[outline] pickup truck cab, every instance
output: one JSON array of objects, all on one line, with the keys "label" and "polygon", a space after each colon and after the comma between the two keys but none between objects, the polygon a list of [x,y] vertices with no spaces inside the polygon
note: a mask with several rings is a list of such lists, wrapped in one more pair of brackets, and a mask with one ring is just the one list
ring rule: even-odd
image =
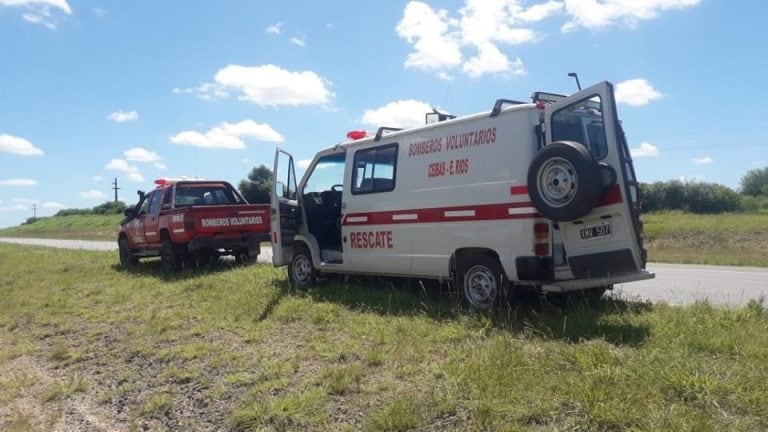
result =
[{"label": "pickup truck cab", "polygon": [[121,223],[118,239],[121,266],[133,267],[140,258],[160,256],[164,271],[171,272],[180,269],[184,263],[194,259],[205,260],[224,255],[230,255],[243,262],[252,261],[260,252],[260,242],[269,239],[269,205],[253,205],[248,203],[230,183],[223,181],[180,181],[156,180],[157,188],[147,193],[139,191],[139,203],[125,211],[125,218]]}]

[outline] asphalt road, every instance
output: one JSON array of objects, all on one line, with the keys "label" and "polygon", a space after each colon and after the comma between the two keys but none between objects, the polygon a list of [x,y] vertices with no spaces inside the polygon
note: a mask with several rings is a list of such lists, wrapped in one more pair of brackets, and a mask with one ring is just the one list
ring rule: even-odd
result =
[{"label": "asphalt road", "polygon": [[[684,304],[706,300],[713,304],[732,306],[744,305],[754,299],[761,299],[764,305],[768,306],[768,268],[689,265],[653,263],[648,266],[648,270],[656,273],[656,279],[617,285],[611,295],[627,299],[649,300],[655,302],[664,302],[672,304]],[[117,242],[109,241],[61,240],[45,239],[0,237],[0,242],[45,246],[70,249],[112,251],[117,249]],[[257,261],[264,263],[271,263],[271,249],[264,248]]]}]

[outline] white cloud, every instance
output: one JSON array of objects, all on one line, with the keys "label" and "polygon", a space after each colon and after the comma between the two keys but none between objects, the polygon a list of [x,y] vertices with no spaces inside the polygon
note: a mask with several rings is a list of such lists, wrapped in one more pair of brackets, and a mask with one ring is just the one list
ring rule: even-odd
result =
[{"label": "white cloud", "polygon": [[714,161],[713,157],[705,156],[704,157],[694,158],[691,161],[693,164],[698,165],[712,164]]},{"label": "white cloud", "polygon": [[267,33],[272,34],[279,35],[282,31],[283,22],[278,22],[276,23],[268,26],[265,30]]},{"label": "white cloud", "polygon": [[292,44],[302,47],[306,47],[306,43],[305,39],[300,37],[295,36],[290,38],[290,40]]},{"label": "white cloud", "polygon": [[112,159],[105,167],[106,170],[116,171],[124,173],[127,178],[134,182],[140,182],[144,181],[144,177],[140,174],[139,169],[136,165],[128,164],[125,160],[119,159]]},{"label": "white cloud", "polygon": [[44,202],[41,207],[44,209],[64,209],[69,207],[65,205],[57,202]]},{"label": "white cloud", "polygon": [[412,100],[401,100],[389,103],[382,107],[365,111],[362,118],[363,123],[377,127],[384,126],[404,128],[410,128],[423,125],[425,124],[425,115],[433,110],[431,106],[423,101]]},{"label": "white cloud", "polygon": [[563,10],[559,1],[549,1],[524,8],[519,0],[488,1],[484,0],[467,0],[454,17],[445,9],[436,10],[422,1],[415,0],[407,3],[402,16],[396,27],[396,32],[413,46],[413,52],[406,57],[405,67],[434,72],[441,78],[447,77],[446,71],[459,68],[471,77],[493,74],[505,76],[523,75],[525,71],[519,58],[512,61],[500,49],[500,45],[516,45],[534,42],[540,35],[529,26]]},{"label": "white cloud", "polygon": [[158,154],[153,151],[148,150],[141,147],[136,147],[127,150],[123,153],[128,161],[143,162],[157,162],[163,159]]},{"label": "white cloud", "polygon": [[17,186],[26,187],[35,186],[39,183],[35,180],[31,179],[19,178],[15,178],[17,179],[12,179],[0,180],[0,186]]},{"label": "white cloud", "polygon": [[139,115],[137,111],[128,111],[130,112],[120,110],[110,114],[107,118],[113,121],[120,123],[126,122],[135,121],[139,119]]},{"label": "white cloud", "polygon": [[57,25],[57,19],[54,15],[52,9],[71,16],[72,10],[67,0],[0,0],[0,7],[22,7],[30,12],[22,13],[22,19],[30,23],[42,25],[54,31]]},{"label": "white cloud", "polygon": [[630,153],[632,157],[653,157],[659,155],[659,151],[657,147],[647,142],[642,142],[638,148],[631,148]]},{"label": "white cloud", "polygon": [[91,191],[87,191],[81,192],[80,191],[79,196],[84,199],[94,200],[99,199],[105,199],[107,195],[103,192],[98,190],[89,190]]},{"label": "white cloud", "polygon": [[246,119],[238,123],[230,123],[224,122],[204,133],[193,131],[183,131],[169,139],[173,144],[186,145],[203,148],[240,149],[244,149],[246,146],[242,138],[251,138],[259,141],[278,142],[284,142],[283,136],[266,123],[259,124],[250,119]]},{"label": "white cloud", "polygon": [[106,16],[108,11],[102,8],[93,8],[92,11],[93,14],[100,18],[102,18]]},{"label": "white cloud", "polygon": [[94,181],[102,181],[103,179],[103,177],[99,175],[95,176],[93,178]]},{"label": "white cloud", "polygon": [[21,204],[13,204],[15,205],[1,206],[0,207],[0,212],[4,213],[8,212],[27,211],[30,209],[28,207]]},{"label": "white cloud", "polygon": [[209,89],[215,94],[225,93],[229,90],[239,93],[238,99],[264,106],[276,107],[282,105],[296,106],[305,105],[327,105],[335,95],[328,89],[329,82],[312,71],[292,72],[273,65],[269,64],[261,66],[252,67],[236,65],[229,65],[219,70],[214,77],[216,85]]},{"label": "white cloud", "polygon": [[558,16],[564,16],[567,23],[561,27],[564,32],[585,28],[602,28],[618,23],[633,25],[640,21],[654,18],[666,10],[683,9],[697,5],[701,0],[549,0],[536,2],[523,0],[464,0],[463,4],[456,12],[434,8],[423,0],[411,0],[406,3],[402,17],[395,27],[396,34],[411,45],[413,51],[407,55],[403,66],[437,74],[444,77],[446,72],[457,69],[471,76],[498,75],[509,77],[524,74],[523,61],[519,58],[513,61],[503,48],[532,43],[542,40],[545,35],[540,29],[544,20]]},{"label": "white cloud", "polygon": [[643,1],[633,0],[565,0],[565,11],[572,19],[562,26],[562,31],[568,32],[583,28],[595,30],[602,29],[618,24],[635,27],[640,21],[654,19],[663,11],[672,10],[681,10],[698,5],[701,0],[647,0]]},{"label": "white cloud", "polygon": [[67,1],[65,0],[0,0],[0,6],[5,6],[9,7],[18,6],[29,7],[33,8],[38,7],[45,9],[46,8],[56,8],[67,14],[72,14],[72,10]]},{"label": "white cloud", "polygon": [[24,156],[41,156],[44,154],[42,150],[36,147],[26,139],[6,134],[0,134],[0,152],[4,152]]},{"label": "white cloud", "polygon": [[17,204],[28,205],[36,204],[38,201],[33,199],[21,198],[14,198],[10,201]]},{"label": "white cloud", "polygon": [[167,171],[168,167],[164,164],[160,162],[156,162],[152,165],[158,170],[163,171]]},{"label": "white cloud", "polygon": [[126,177],[132,181],[136,183],[139,183],[144,181],[145,179],[140,173],[136,172],[126,173]]},{"label": "white cloud", "polygon": [[297,163],[298,168],[305,170],[308,168],[312,161],[312,159],[301,159],[303,160],[298,160]]},{"label": "white cloud", "polygon": [[463,71],[473,78],[488,74],[517,75],[525,75],[526,71],[520,58],[516,58],[515,62],[510,62],[506,55],[502,54],[494,44],[487,43],[479,48],[478,55],[467,60],[462,67]]},{"label": "white cloud", "polygon": [[618,83],[615,88],[615,95],[617,103],[621,103],[632,106],[642,106],[662,97],[662,94],[651,85],[647,80],[638,78],[625,81]]},{"label": "white cloud", "polygon": [[330,82],[311,71],[294,72],[286,70],[274,65],[269,64],[261,66],[252,66],[228,65],[217,72],[214,77],[214,83],[205,83],[193,88],[174,88],[173,92],[177,94],[186,93],[195,94],[204,100],[225,99],[236,93],[239,100],[254,103],[264,107],[277,107],[283,105],[293,106],[310,105],[328,105],[335,94],[329,90]]}]

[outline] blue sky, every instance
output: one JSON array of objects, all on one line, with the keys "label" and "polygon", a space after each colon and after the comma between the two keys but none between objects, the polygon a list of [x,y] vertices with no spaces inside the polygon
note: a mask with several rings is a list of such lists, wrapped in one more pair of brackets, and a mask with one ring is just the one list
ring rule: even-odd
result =
[{"label": "blue sky", "polygon": [[254,164],[271,165],[276,144],[304,162],[317,151],[343,140],[347,130],[420,124],[426,107],[439,107],[459,116],[489,110],[496,98],[527,99],[534,90],[573,93],[576,84],[566,73],[578,71],[583,86],[607,79],[620,88],[620,110],[641,182],[681,178],[721,183],[735,188],[746,170],[768,166],[768,124],[764,100],[768,61],[766,56],[768,4],[756,1],[732,2],[709,0],[602,0],[304,1],[261,2],[236,0],[217,2],[161,1],[0,0],[0,227],[15,225],[30,217],[35,204],[38,216],[50,215],[62,208],[91,207],[113,198],[110,182],[117,177],[122,201],[135,202],[135,189],[151,189],[154,178],[187,176],[240,182]]}]

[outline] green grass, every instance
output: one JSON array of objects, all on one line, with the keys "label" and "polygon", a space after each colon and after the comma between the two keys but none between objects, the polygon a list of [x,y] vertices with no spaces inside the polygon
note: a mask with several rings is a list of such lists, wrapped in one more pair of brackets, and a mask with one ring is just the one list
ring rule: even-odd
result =
[{"label": "green grass", "polygon": [[678,212],[644,214],[641,218],[644,222],[644,235],[650,261],[676,263],[752,266],[768,266],[768,215],[760,214],[695,215]]},{"label": "green grass", "polygon": [[17,237],[31,237],[65,239],[104,240],[116,240],[119,229],[119,223],[123,219],[123,215],[78,215],[76,216],[65,216],[41,218],[32,224],[0,229],[0,236]]},{"label": "green grass", "polygon": [[66,411],[73,402],[115,429],[127,429],[146,423],[157,430],[359,430],[378,431],[425,430],[743,431],[768,430],[768,313],[758,301],[739,309],[718,309],[704,303],[683,307],[606,300],[596,307],[512,306],[491,314],[470,313],[457,306],[450,296],[376,280],[351,284],[326,283],[302,292],[287,287],[284,270],[262,265],[186,270],[170,278],[163,275],[156,261],[142,262],[134,272],[119,269],[117,254],[0,245],[0,430],[18,429],[30,424],[50,424],[56,417],[45,410]]}]

